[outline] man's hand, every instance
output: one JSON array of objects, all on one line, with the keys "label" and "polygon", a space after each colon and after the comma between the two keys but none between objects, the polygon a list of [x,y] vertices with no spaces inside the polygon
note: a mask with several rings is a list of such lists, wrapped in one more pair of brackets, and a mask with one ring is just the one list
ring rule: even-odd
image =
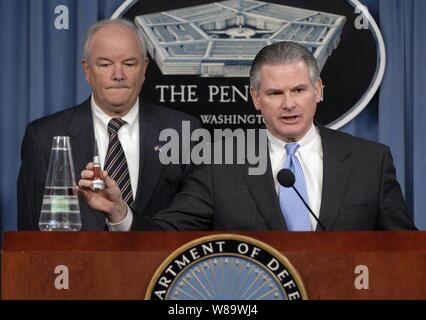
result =
[{"label": "man's hand", "polygon": [[94,191],[90,188],[92,179],[94,175],[93,168],[93,163],[89,162],[81,173],[81,178],[78,183],[78,192],[85,200],[91,208],[104,212],[111,223],[116,223],[121,221],[127,216],[127,206],[122,197],[121,192],[117,184],[113,179],[109,177],[106,171],[103,172],[104,181],[105,185],[105,189],[101,191]]}]

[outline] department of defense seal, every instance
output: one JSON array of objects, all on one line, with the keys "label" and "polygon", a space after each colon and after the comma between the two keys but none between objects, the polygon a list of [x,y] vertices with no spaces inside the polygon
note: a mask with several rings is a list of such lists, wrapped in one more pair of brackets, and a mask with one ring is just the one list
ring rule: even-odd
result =
[{"label": "department of defense seal", "polygon": [[145,298],[157,300],[294,300],[307,299],[307,295],[301,279],[298,273],[285,256],[265,243],[250,237],[232,234],[219,234],[199,238],[184,245],[171,254],[160,266],[155,273],[148,287]]}]

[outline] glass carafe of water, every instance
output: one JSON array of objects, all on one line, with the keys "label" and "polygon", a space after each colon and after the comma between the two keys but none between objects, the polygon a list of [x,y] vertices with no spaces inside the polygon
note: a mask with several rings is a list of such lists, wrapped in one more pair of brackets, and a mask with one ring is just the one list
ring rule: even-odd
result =
[{"label": "glass carafe of water", "polygon": [[53,139],[49,164],[46,180],[45,188],[39,223],[40,230],[45,231],[79,231],[81,228],[81,217],[76,186],[74,169],[70,141],[70,137],[66,136],[55,136]]}]

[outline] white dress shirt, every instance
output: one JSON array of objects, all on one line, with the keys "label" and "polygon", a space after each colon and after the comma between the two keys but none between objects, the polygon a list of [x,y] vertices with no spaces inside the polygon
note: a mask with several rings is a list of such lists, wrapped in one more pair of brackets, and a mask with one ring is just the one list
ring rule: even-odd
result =
[{"label": "white dress shirt", "polygon": [[[318,218],[321,205],[323,174],[323,153],[321,139],[317,128],[313,125],[302,139],[296,142],[301,146],[297,150],[295,155],[301,163],[306,183],[308,198],[307,202]],[[280,186],[277,180],[277,174],[283,167],[287,156],[285,148],[286,142],[283,141],[275,137],[267,130],[269,153],[271,161],[271,165],[276,191],[278,196]],[[315,230],[317,223],[314,217],[310,215],[310,219],[312,226],[312,230]]]},{"label": "white dress shirt", "polygon": [[[120,129],[118,132],[118,138],[123,148],[128,166],[133,197],[135,198],[138,184],[140,148],[139,125],[139,98],[135,104],[126,115],[120,118],[126,122]],[[96,139],[100,159],[101,167],[104,168],[105,160],[109,143],[108,128],[108,124],[112,117],[106,114],[95,102],[92,95],[91,102],[91,106],[93,119],[95,139]],[[127,215],[125,219],[118,223],[114,224],[107,221],[108,228],[112,231],[125,231],[129,230],[133,219],[133,214],[129,207],[127,209]]]}]

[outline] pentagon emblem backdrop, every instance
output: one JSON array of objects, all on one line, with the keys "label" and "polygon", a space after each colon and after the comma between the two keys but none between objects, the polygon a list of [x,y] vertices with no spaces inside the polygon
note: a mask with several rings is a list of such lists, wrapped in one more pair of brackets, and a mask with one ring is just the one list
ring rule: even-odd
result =
[{"label": "pentagon emblem backdrop", "polygon": [[0,118],[0,193],[1,231],[16,230],[16,183],[20,162],[20,146],[27,123],[34,120],[80,103],[90,95],[90,89],[85,80],[80,65],[84,33],[90,25],[103,18],[124,17],[133,20],[144,34],[151,60],[142,94],[144,99],[200,117],[206,128],[246,128],[262,126],[262,119],[254,110],[248,92],[248,70],[250,61],[263,45],[289,38],[307,45],[320,61],[324,86],[324,101],[320,103],[316,118],[321,124],[365,138],[389,145],[393,155],[398,177],[417,227],[426,230],[426,201],[423,184],[426,174],[426,145],[423,138],[426,134],[426,92],[422,87],[426,80],[426,67],[423,62],[426,51],[426,42],[424,38],[426,2],[421,0],[272,0],[268,1],[246,0],[213,1],[203,0],[147,0],[133,1],[111,0],[89,0],[0,1],[0,39],[2,43],[0,58],[5,68],[0,77],[0,100],[2,114]]},{"label": "pentagon emblem backdrop", "polygon": [[385,50],[382,36],[374,20],[357,1],[315,1],[311,0],[283,1],[232,0],[222,1],[195,1],[182,0],[174,2],[165,1],[143,0],[126,2],[113,15],[131,19],[140,29],[147,46],[151,61],[143,91],[143,96],[161,104],[198,116],[206,128],[228,127],[233,128],[244,128],[263,125],[262,118],[253,107],[249,94],[248,76],[251,63],[257,52],[266,45],[285,40],[296,41],[310,49],[318,60],[322,71],[322,79],[325,85],[324,98],[317,111],[316,120],[333,128],[340,128],[362,111],[374,95],[382,79],[385,66]]}]

